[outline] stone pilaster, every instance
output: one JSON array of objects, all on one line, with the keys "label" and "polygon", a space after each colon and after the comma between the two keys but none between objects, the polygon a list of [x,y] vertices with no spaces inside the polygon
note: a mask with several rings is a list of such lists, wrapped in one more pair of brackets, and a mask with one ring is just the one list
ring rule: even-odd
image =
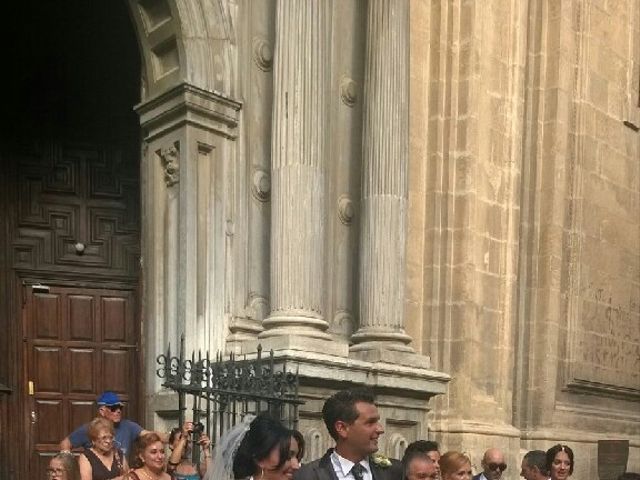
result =
[{"label": "stone pilaster", "polygon": [[374,350],[378,349],[404,351],[413,351],[407,344],[412,340],[404,331],[404,284],[407,202],[409,65],[408,60],[409,32],[408,16],[409,2],[402,0],[370,0],[368,4],[364,104],[362,207],[362,222],[360,240],[360,273],[359,283],[360,328],[352,337],[353,342],[352,351]]},{"label": "stone pilaster", "polygon": [[330,3],[323,0],[303,1],[281,0],[277,3],[276,22],[276,46],[274,60],[274,86],[272,152],[271,299],[270,316],[262,322],[265,329],[259,336],[263,344],[265,339],[271,339],[269,347],[291,346],[290,340],[297,338],[331,339],[326,332],[328,325],[323,313],[324,291],[325,198],[327,98],[328,91]]},{"label": "stone pilaster", "polygon": [[[137,106],[145,148],[142,161],[142,193],[145,222],[142,239],[143,283],[143,295],[146,300],[144,318],[145,353],[149,395],[152,399],[161,389],[156,373],[155,358],[171,345],[172,351],[177,351],[181,335],[185,336],[186,350],[217,351],[223,349],[227,328],[225,324],[225,300],[233,286],[221,273],[230,269],[231,247],[229,243],[228,211],[232,210],[232,200],[224,188],[230,182],[224,177],[225,159],[232,158],[241,104],[221,94],[209,92],[188,84],[181,84]],[[152,410],[165,410],[154,401]]]}]

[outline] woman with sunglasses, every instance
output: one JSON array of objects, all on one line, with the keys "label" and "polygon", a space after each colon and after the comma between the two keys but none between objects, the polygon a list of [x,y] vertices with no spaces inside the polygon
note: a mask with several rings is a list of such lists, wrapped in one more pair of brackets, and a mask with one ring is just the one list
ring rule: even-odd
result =
[{"label": "woman with sunglasses", "polygon": [[442,480],[471,480],[472,474],[471,462],[468,456],[462,453],[455,451],[449,451],[442,455],[439,461],[440,473]]},{"label": "woman with sunglasses", "polygon": [[574,454],[571,448],[565,445],[558,444],[550,448],[546,453],[546,458],[547,470],[550,474],[550,480],[566,480],[573,473],[574,463]]},{"label": "woman with sunglasses", "polygon": [[88,429],[88,435],[92,442],[92,446],[84,451],[79,457],[78,462],[81,476],[81,480],[108,480],[121,478],[128,468],[122,452],[116,446],[114,442],[114,428],[112,422],[104,418],[100,417],[90,422]]},{"label": "woman with sunglasses", "polygon": [[[210,448],[211,442],[208,436],[204,433],[200,432],[197,438],[197,443],[200,449],[200,462],[197,466],[192,463],[192,457],[194,438],[194,426],[193,422],[185,422],[181,428],[174,428],[171,432],[169,438],[169,444],[172,451],[168,460],[167,472],[176,480],[200,480],[204,475],[211,462],[211,455]],[[202,423],[198,425],[202,428]]]},{"label": "woman with sunglasses", "polygon": [[47,471],[47,478],[50,480],[54,479],[57,480],[80,480],[80,476],[78,464],[73,454],[69,453],[59,453],[51,458]]}]

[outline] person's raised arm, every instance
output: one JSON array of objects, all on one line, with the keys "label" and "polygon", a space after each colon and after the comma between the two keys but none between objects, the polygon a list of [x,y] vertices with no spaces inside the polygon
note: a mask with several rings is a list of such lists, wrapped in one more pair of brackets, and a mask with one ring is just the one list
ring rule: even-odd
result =
[{"label": "person's raised arm", "polygon": [[70,452],[71,450],[72,444],[71,446],[71,441],[67,435],[59,444],[59,450],[62,452]]},{"label": "person's raised arm", "polygon": [[203,478],[208,468],[210,467],[212,454],[210,450],[211,442],[210,438],[205,434],[201,434],[199,442],[202,451],[200,457],[200,464],[198,468],[201,478]]},{"label": "person's raised arm", "polygon": [[183,454],[190,436],[191,432],[193,429],[193,422],[185,422],[181,428],[180,436],[176,442],[174,439],[175,445],[168,459],[167,471],[170,472],[174,471],[181,462]]}]

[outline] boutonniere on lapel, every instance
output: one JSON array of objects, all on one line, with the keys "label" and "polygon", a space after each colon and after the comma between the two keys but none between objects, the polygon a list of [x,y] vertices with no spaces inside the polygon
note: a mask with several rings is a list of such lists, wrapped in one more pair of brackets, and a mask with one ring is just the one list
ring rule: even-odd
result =
[{"label": "boutonniere on lapel", "polygon": [[387,468],[391,466],[392,464],[390,459],[382,454],[378,453],[376,453],[371,456],[371,461],[377,466],[381,468]]}]

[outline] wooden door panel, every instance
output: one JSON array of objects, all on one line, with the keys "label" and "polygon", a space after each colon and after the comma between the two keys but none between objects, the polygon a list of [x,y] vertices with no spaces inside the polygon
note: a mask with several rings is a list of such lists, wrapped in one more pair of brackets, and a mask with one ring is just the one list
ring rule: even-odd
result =
[{"label": "wooden door panel", "polygon": [[68,403],[68,419],[66,425],[64,425],[63,431],[70,433],[78,426],[90,422],[96,415],[95,397],[90,400],[70,400]]},{"label": "wooden door panel", "polygon": [[107,368],[103,368],[103,385],[109,385],[109,389],[119,394],[125,394],[129,391],[130,377],[131,373],[130,369],[129,352],[120,350],[103,350],[102,364],[110,366]]},{"label": "wooden door panel", "polygon": [[35,402],[35,411],[37,420],[35,426],[35,443],[40,446],[56,444],[60,441],[59,434],[64,425],[63,418],[63,407],[61,399],[37,399]]},{"label": "wooden door panel", "polygon": [[31,376],[39,392],[44,393],[59,393],[63,391],[63,382],[62,378],[63,366],[63,353],[61,348],[53,346],[52,347],[34,346],[33,351],[33,375]]},{"label": "wooden door panel", "polygon": [[[15,267],[43,271],[68,272],[71,267],[77,271],[93,272],[115,277],[136,279],[139,267],[139,216],[138,161],[125,156],[120,149],[84,144],[63,143],[50,145],[39,145],[18,153],[17,178],[17,214],[16,237],[13,242]],[[85,247],[80,251],[75,248],[79,242]]]},{"label": "wooden door panel", "polygon": [[97,353],[92,349],[86,349],[70,348],[68,354],[69,362],[68,362],[70,374],[69,379],[69,394],[92,394],[98,390],[97,379],[96,375],[98,370],[97,363]]},{"label": "wooden door panel", "polygon": [[34,330],[33,339],[56,339],[61,338],[61,327],[59,320],[61,316],[60,307],[60,300],[57,295],[37,293],[34,296],[35,309]]},{"label": "wooden door panel", "polygon": [[126,300],[122,298],[102,297],[102,312],[101,323],[103,331],[102,336],[104,342],[116,342],[127,343],[131,341],[131,336],[127,337],[128,324],[132,323],[127,314],[126,304]]},{"label": "wooden door panel", "polygon": [[93,296],[84,295],[68,295],[69,322],[69,340],[86,341],[90,341],[94,339],[95,335],[95,324],[94,313],[95,309]]}]

